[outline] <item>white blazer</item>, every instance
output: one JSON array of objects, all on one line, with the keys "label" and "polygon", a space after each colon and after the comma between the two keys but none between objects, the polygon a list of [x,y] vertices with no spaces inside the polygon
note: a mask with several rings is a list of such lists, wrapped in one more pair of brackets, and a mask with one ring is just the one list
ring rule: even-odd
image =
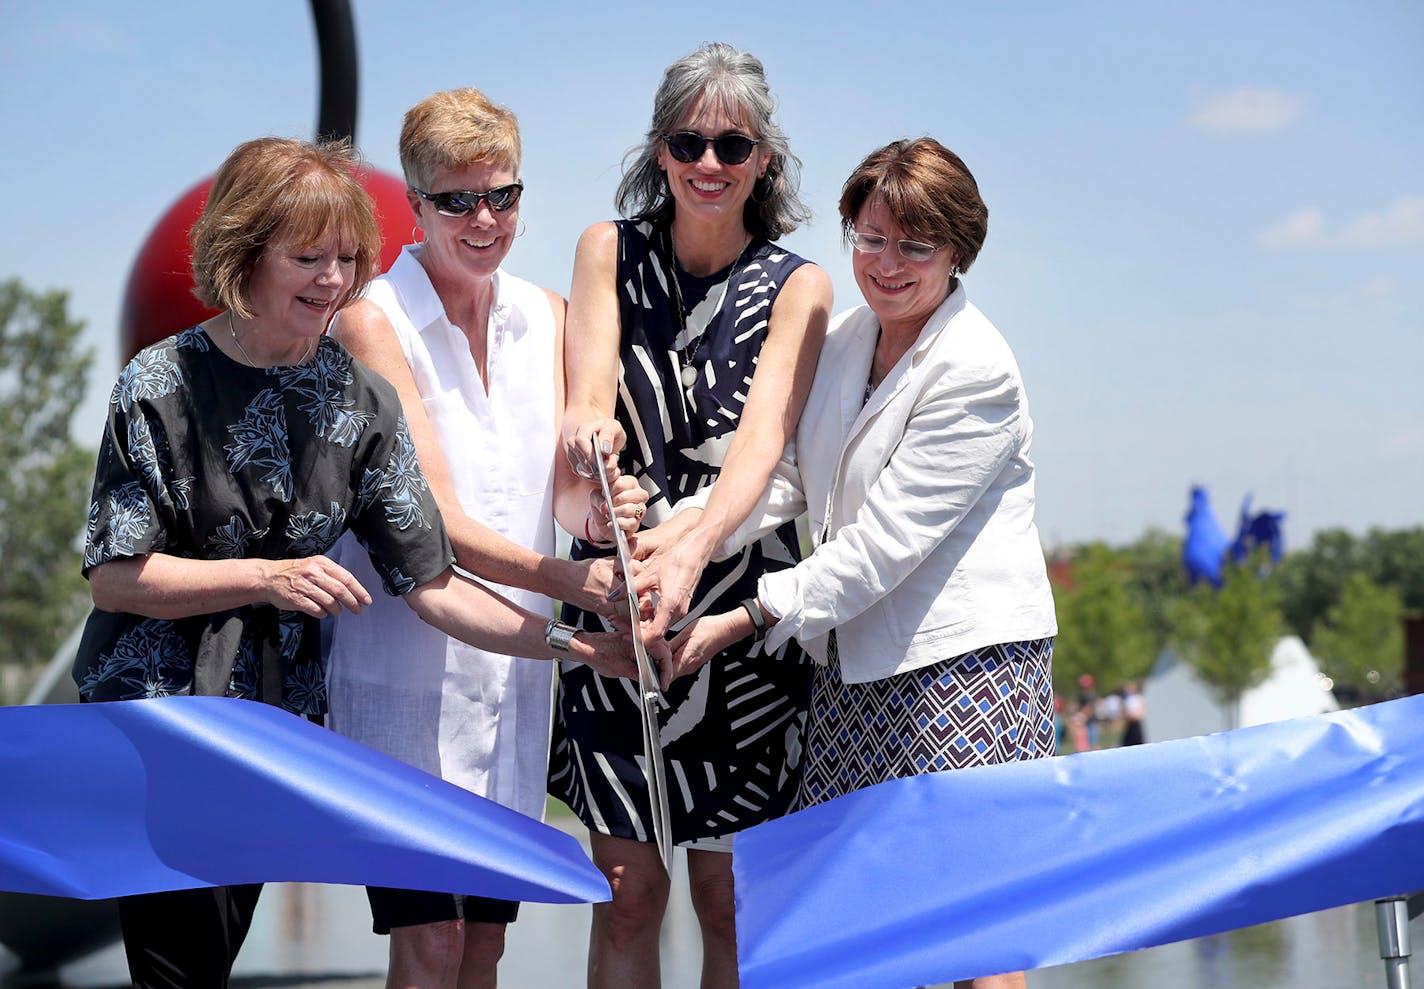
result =
[{"label": "white blazer", "polygon": [[1033,429],[1018,368],[1008,344],[983,314],[967,301],[961,282],[933,314],[915,343],[862,406],[879,330],[878,319],[863,305],[833,319],[796,437],[796,458],[816,552],[794,568],[762,576],[759,597],[781,619],[767,633],[769,650],[794,635],[823,663],[828,632],[835,628],[844,682],[866,682],[934,663],[992,644],[1050,637],[1057,631],[1053,602],[1034,516],[1034,469],[1029,456]]}]

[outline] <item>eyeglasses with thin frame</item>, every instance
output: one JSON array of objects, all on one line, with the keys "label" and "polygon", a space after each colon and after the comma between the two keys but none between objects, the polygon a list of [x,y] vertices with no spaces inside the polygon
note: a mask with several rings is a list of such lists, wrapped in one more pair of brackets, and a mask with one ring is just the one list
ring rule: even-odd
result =
[{"label": "eyeglasses with thin frame", "polygon": [[693,131],[680,131],[672,134],[664,135],[663,139],[673,157],[683,163],[694,163],[702,158],[708,145],[712,145],[716,157],[725,165],[739,165],[746,161],[760,141],[738,133],[729,133],[710,138]]},{"label": "eyeglasses with thin frame", "polygon": [[[904,260],[918,263],[930,260],[941,248],[933,245],[905,239],[895,241],[898,252]],[[879,254],[885,251],[890,242],[887,237],[851,230],[847,236],[855,250],[865,254]]]},{"label": "eyeglasses with thin frame", "polygon": [[478,211],[480,202],[484,201],[493,212],[503,212],[513,208],[518,202],[525,186],[519,181],[484,191],[456,190],[432,193],[411,187],[416,194],[433,204],[440,215],[451,217],[463,217]]}]

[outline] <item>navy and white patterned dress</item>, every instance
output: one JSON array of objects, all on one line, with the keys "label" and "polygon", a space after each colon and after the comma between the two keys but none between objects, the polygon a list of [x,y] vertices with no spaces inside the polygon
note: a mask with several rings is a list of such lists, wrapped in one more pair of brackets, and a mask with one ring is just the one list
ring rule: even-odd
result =
[{"label": "navy and white patterned dress", "polygon": [[[761,238],[752,241],[732,266],[704,279],[673,272],[666,224],[620,220],[617,274],[621,328],[619,389],[616,414],[629,436],[619,464],[650,493],[644,525],[656,525],[672,517],[679,501],[713,484],[736,429],[778,291],[805,260]],[[760,644],[743,641],[705,664],[695,675],[677,680],[666,693],[670,705],[659,716],[674,841],[683,844],[724,836],[785,813],[796,795],[809,689],[809,661],[793,642],[767,657]],[[561,671],[550,787],[593,831],[643,841],[653,840],[642,760],[640,709],[634,682],[600,677],[587,666],[565,663]],[[729,610],[755,593],[759,574],[793,565],[800,557],[795,527],[790,522],[732,558],[708,566],[695,593],[689,618]],[[608,627],[599,616],[566,605],[564,619],[595,631]],[[577,539],[572,550],[576,559],[607,554]],[[670,286],[676,276],[687,325],[676,317]],[[695,384],[685,388],[682,375],[688,366],[696,370]]]},{"label": "navy and white patterned dress", "polygon": [[[423,476],[393,387],[352,359],[339,342],[323,337],[308,363],[267,369],[244,366],[225,356],[198,326],[146,348],[125,367],[114,389],[98,461],[83,564],[85,572],[112,560],[158,552],[189,559],[298,558],[325,553],[347,529],[354,530],[370,552],[388,594],[404,593],[440,574],[453,561],[453,552]],[[196,693],[264,700],[301,715],[325,713],[325,671],[319,654],[317,620],[298,612],[257,604],[177,620],[94,610],[88,619],[73,672],[85,700],[109,701]]]}]

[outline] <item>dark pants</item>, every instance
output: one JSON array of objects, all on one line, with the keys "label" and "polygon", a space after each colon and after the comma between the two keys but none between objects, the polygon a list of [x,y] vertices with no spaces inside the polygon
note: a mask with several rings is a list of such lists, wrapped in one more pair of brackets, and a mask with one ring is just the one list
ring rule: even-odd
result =
[{"label": "dark pants", "polygon": [[505,924],[514,922],[517,918],[520,902],[473,895],[462,895],[381,887],[366,887],[373,918],[373,932],[379,935],[390,935],[392,928],[422,925],[460,919],[470,922]]},{"label": "dark pants", "polygon": [[131,978],[135,989],[227,989],[232,966],[247,934],[262,888],[261,883],[155,893],[119,898],[118,907]]}]

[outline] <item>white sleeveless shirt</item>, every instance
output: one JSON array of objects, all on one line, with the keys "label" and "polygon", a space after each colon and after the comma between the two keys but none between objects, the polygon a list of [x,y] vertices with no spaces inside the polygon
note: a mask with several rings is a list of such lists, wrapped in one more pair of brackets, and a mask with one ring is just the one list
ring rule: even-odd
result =
[{"label": "white sleeveless shirt", "polygon": [[[328,669],[330,726],[338,732],[534,818],[543,819],[555,663],[488,653],[449,637],[421,621],[402,600],[383,594],[366,552],[348,534],[330,554],[368,589],[374,600],[360,615],[344,615],[332,622]],[[371,283],[367,297],[382,310],[395,330],[448,466],[459,501],[467,515],[521,545],[546,555],[554,555],[553,474],[557,445],[555,397],[555,329],[548,297],[537,286],[499,270],[494,276],[495,298],[489,316],[487,340],[488,395],[480,378],[465,335],[447,319],[442,304],[419,260],[420,245],[407,245],[388,273]],[[540,594],[486,582],[493,589],[537,614],[552,615],[552,601]]]}]

